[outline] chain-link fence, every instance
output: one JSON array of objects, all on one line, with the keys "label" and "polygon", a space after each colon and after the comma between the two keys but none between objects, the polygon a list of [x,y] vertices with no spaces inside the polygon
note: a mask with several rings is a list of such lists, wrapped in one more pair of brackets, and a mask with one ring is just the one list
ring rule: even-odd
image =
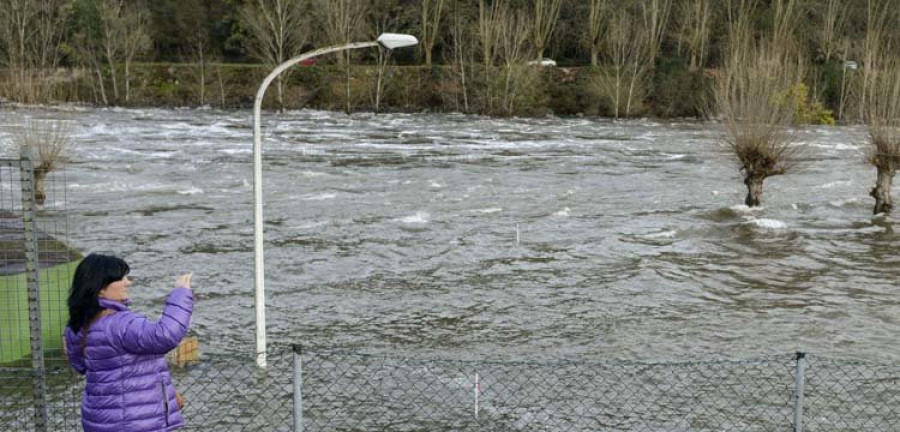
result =
[{"label": "chain-link fence", "polygon": [[80,255],[67,246],[65,171],[58,167],[50,167],[43,156],[35,159],[0,159],[0,384],[0,425],[11,425],[1,430],[53,430],[64,429],[73,415],[60,416],[61,422],[51,422],[51,411],[71,412],[77,409],[78,401],[60,389],[69,387],[67,374],[45,372],[63,366],[62,334],[67,318],[66,296],[74,268]]},{"label": "chain-link fence", "polygon": [[[900,365],[841,361],[801,355],[774,356],[751,360],[686,362],[498,361],[427,359],[334,350],[295,350],[278,346],[270,352],[268,369],[258,369],[251,358],[202,357],[199,362],[172,369],[173,379],[187,401],[184,413],[189,429],[209,431],[648,431],[815,431],[819,432],[900,431]],[[0,430],[40,430],[34,423],[36,406],[31,396],[32,381],[38,377],[30,369],[0,369]],[[78,411],[84,379],[66,369],[47,372],[47,431],[81,430]]]},{"label": "chain-link fence", "polygon": [[900,431],[900,366],[837,361],[799,355],[735,361],[645,363],[635,362],[493,362],[413,359],[335,351],[305,351],[302,355],[302,422],[306,431],[382,430],[401,431],[723,431]]},{"label": "chain-link fence", "polygon": [[[900,431],[900,365],[840,361],[799,354],[750,360],[664,363],[558,361],[482,361],[414,358],[391,355],[278,347],[270,351],[268,369],[258,369],[250,358],[207,356],[197,361],[181,347],[174,357],[173,379],[187,401],[184,412],[189,429],[216,431],[718,431]],[[80,404],[85,381],[66,366],[60,345],[66,318],[65,296],[79,255],[66,245],[64,171],[35,178],[35,168],[29,159],[0,160],[0,431],[80,431]]]}]

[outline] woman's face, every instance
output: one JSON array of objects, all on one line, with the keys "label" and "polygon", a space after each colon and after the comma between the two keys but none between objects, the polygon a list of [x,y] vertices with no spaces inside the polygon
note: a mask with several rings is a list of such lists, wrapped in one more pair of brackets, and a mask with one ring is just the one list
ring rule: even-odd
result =
[{"label": "woman's face", "polygon": [[128,299],[128,288],[130,287],[131,283],[130,279],[126,276],[119,280],[111,283],[104,288],[99,293],[99,297],[112,301],[122,302]]}]

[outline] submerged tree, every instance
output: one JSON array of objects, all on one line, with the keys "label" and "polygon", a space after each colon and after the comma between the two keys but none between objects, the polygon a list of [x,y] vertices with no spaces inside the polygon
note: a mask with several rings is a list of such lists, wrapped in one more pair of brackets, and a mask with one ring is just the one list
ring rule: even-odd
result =
[{"label": "submerged tree", "polygon": [[13,130],[12,141],[18,147],[20,155],[31,158],[34,166],[35,197],[37,205],[43,205],[46,199],[45,186],[45,179],[49,173],[56,170],[61,166],[64,153],[73,141],[70,124],[61,120],[47,120],[29,119],[19,122]]},{"label": "submerged tree", "polygon": [[866,122],[869,134],[868,160],[877,170],[875,186],[869,194],[875,199],[874,214],[891,212],[893,206],[891,195],[892,180],[900,164],[900,58],[893,56],[877,64],[871,65],[869,84],[868,99],[865,104],[866,110]]},{"label": "submerged tree", "polygon": [[729,53],[715,87],[715,98],[719,113],[726,127],[724,140],[731,148],[739,163],[748,192],[745,201],[746,205],[752,207],[761,205],[764,181],[769,177],[787,173],[796,165],[796,148],[791,130],[796,110],[792,89],[796,88],[804,75],[804,68],[799,56],[794,54],[789,41],[766,38],[758,41],[748,19],[750,8],[746,8],[730,30],[731,37]]}]

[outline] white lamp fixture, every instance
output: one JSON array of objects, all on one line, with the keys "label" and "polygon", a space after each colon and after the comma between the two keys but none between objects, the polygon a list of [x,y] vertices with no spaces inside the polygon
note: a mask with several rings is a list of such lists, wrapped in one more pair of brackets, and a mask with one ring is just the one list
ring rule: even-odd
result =
[{"label": "white lamp fixture", "polygon": [[382,33],[376,41],[385,48],[390,50],[398,48],[417,45],[419,42],[415,36],[405,34],[387,33]]}]

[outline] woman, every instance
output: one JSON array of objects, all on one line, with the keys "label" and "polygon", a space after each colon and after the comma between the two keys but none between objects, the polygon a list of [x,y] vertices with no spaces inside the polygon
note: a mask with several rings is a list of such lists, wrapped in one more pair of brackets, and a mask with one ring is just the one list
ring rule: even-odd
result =
[{"label": "woman", "polygon": [[177,347],[188,330],[193,306],[193,296],[191,288],[191,274],[181,275],[176,282],[176,288],[169,294],[160,321],[153,322],[129,310],[128,289],[131,284],[128,275],[130,268],[124,260],[113,256],[90,254],[76,268],[68,301],[70,316],[65,335],[66,350],[70,364],[78,372],[87,376],[82,407],[82,422],[85,432],[134,432],[169,431],[185,425],[180,410],[181,401],[173,386],[165,356],[167,352]]}]

